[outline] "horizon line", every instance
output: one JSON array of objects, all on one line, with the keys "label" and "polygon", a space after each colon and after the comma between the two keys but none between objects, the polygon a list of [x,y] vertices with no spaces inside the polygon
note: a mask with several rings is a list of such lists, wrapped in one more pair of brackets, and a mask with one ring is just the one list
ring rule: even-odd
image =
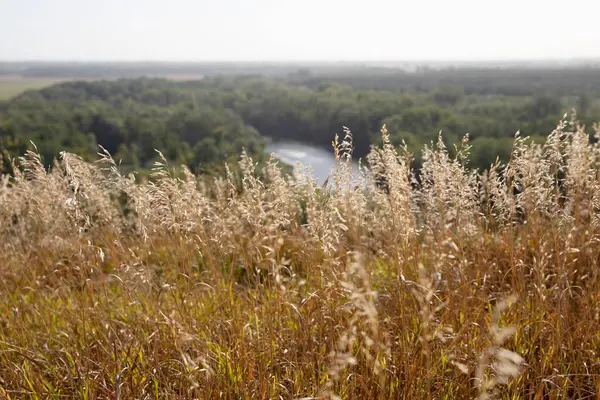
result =
[{"label": "horizon line", "polygon": [[494,59],[408,59],[337,59],[333,60],[321,59],[300,59],[296,60],[276,59],[222,59],[200,60],[154,59],[138,59],[134,60],[112,59],[84,59],[80,60],[76,59],[0,59],[0,63],[78,63],[82,64],[89,63],[118,63],[122,64],[133,63],[164,63],[197,64],[223,63],[230,64],[234,63],[257,64],[263,64],[267,63],[276,64],[340,64],[373,63],[395,64],[440,63],[529,63],[552,62],[579,62],[600,61],[600,56],[593,56],[591,57],[558,57],[536,58],[516,58]]}]

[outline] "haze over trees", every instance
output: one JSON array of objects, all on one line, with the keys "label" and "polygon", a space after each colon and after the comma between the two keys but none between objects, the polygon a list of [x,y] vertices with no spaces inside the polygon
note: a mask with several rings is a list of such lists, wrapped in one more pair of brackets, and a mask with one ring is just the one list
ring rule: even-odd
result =
[{"label": "haze over trees", "polygon": [[515,68],[493,69],[479,67],[424,69],[411,72],[388,68],[330,65],[299,68],[287,65],[270,66],[258,77],[259,65],[231,65],[219,74],[221,65],[101,64],[95,65],[43,64],[37,65],[4,64],[3,73],[63,78],[70,75],[81,78],[115,77],[139,74],[177,73],[204,74],[205,79],[190,81],[175,81],[158,78],[123,78],[114,80],[74,81],[24,93],[0,104],[0,146],[13,156],[19,155],[34,142],[48,165],[63,149],[93,160],[100,144],[126,166],[148,168],[156,160],[158,148],[172,162],[184,164],[195,171],[209,171],[216,164],[235,159],[243,148],[259,159],[263,158],[264,138],[299,141],[330,148],[333,137],[346,125],[353,132],[356,156],[363,157],[380,140],[379,129],[386,124],[393,144],[407,143],[409,150],[415,153],[418,167],[421,147],[435,139],[441,130],[447,144],[457,143],[465,133],[469,133],[473,144],[472,165],[480,169],[488,168],[498,155],[503,161],[509,157],[515,132],[536,137],[549,133],[566,111],[576,107],[580,120],[589,126],[600,117],[600,69],[579,66],[572,68]]}]

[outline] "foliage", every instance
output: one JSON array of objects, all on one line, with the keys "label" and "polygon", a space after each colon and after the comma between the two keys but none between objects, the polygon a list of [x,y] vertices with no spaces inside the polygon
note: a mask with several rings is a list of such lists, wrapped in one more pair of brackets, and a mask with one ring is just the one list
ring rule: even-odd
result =
[{"label": "foliage", "polygon": [[205,168],[237,154],[245,148],[253,154],[262,154],[262,141],[257,131],[248,125],[234,112],[215,103],[196,102],[192,94],[179,89],[174,83],[165,80],[151,79],[134,80],[83,82],[70,82],[37,91],[30,91],[16,97],[5,107],[0,128],[0,148],[12,149],[14,140],[23,145],[33,140],[38,145],[44,162],[49,165],[62,149],[67,149],[89,159],[93,159],[99,144],[115,155],[128,166],[149,168],[156,159],[155,149],[160,149],[169,160],[186,164],[191,168]]},{"label": "foliage", "polygon": [[[476,153],[472,159],[472,166],[484,170],[499,156],[505,162],[510,151],[509,141],[518,130],[525,135],[538,136],[550,131],[563,114],[576,106],[581,107],[579,118],[589,126],[593,120],[600,118],[596,69],[537,70],[519,69],[475,70],[471,69],[418,71],[413,73],[381,70],[313,71],[309,69],[286,77],[280,73],[270,77],[221,75],[194,81],[175,81],[147,78],[69,82],[38,90],[28,91],[0,105],[0,148],[16,156],[34,140],[45,164],[49,166],[61,150],[71,151],[89,160],[94,160],[98,144],[107,149],[128,168],[149,168],[156,159],[155,149],[159,149],[170,162],[186,165],[195,172],[212,171],[244,149],[255,159],[263,161],[263,137],[304,142],[328,148],[335,133],[347,126],[354,132],[355,156],[364,158],[372,144],[380,143],[379,127],[387,123],[392,143],[398,145],[405,141],[410,151],[417,154],[414,166],[418,167],[421,161],[419,151],[422,146],[436,141],[441,130],[451,151],[465,133],[470,133]],[[581,86],[584,76],[588,86]]]}]

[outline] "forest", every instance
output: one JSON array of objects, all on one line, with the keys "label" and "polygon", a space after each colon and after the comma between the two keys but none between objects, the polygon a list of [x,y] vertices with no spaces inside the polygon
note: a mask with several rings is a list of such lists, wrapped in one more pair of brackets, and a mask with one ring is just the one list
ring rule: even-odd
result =
[{"label": "forest", "polygon": [[[25,76],[68,76],[94,78],[110,76],[116,79],[77,80],[61,83],[38,90],[31,90],[0,103],[0,148],[3,152],[2,170],[10,169],[8,158],[20,155],[34,143],[48,166],[63,150],[75,153],[87,160],[95,159],[100,144],[127,168],[148,169],[158,158],[157,149],[171,162],[185,165],[195,172],[219,170],[225,161],[234,162],[244,148],[257,160],[264,160],[264,140],[287,140],[300,141],[330,149],[333,138],[346,126],[353,132],[356,157],[364,157],[372,145],[381,143],[380,129],[385,124],[394,145],[406,143],[408,150],[414,153],[414,168],[420,168],[422,146],[436,140],[440,131],[450,150],[468,132],[472,146],[471,166],[484,171],[498,157],[505,162],[509,158],[516,131],[537,141],[553,129],[566,112],[576,108],[578,119],[589,127],[600,118],[600,69],[590,67],[556,68],[420,68],[410,72],[398,69],[377,67],[272,67],[261,74],[257,65],[224,68],[218,75],[218,65],[197,69],[187,66],[131,66],[118,68],[107,66],[56,66],[43,64],[19,70]],[[127,77],[135,73],[205,73],[204,79],[183,80],[149,77]],[[17,73],[18,65],[2,68],[4,74]]]}]

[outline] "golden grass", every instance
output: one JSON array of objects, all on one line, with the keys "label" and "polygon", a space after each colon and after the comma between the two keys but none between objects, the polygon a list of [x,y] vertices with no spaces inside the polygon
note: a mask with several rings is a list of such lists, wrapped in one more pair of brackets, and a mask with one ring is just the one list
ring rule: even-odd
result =
[{"label": "golden grass", "polygon": [[483,176],[467,169],[468,140],[452,159],[441,143],[425,150],[421,178],[417,181],[408,167],[410,155],[395,152],[383,130],[383,148],[373,150],[368,160],[371,171],[354,183],[350,171],[351,134],[334,146],[339,162],[325,189],[299,171],[292,180],[282,176],[274,160],[261,172],[245,154],[240,160],[241,174],[211,181],[200,180],[183,169],[177,178],[165,162],[157,165],[149,184],[137,184],[120,173],[108,154],[102,152],[103,171],[66,152],[48,173],[35,153],[26,154],[13,178],[5,178],[0,188],[0,398],[166,399],[254,398],[435,399],[482,398],[591,399],[600,397],[600,227],[600,146],[574,121],[563,122],[542,146],[517,138],[509,165],[495,165]]}]

